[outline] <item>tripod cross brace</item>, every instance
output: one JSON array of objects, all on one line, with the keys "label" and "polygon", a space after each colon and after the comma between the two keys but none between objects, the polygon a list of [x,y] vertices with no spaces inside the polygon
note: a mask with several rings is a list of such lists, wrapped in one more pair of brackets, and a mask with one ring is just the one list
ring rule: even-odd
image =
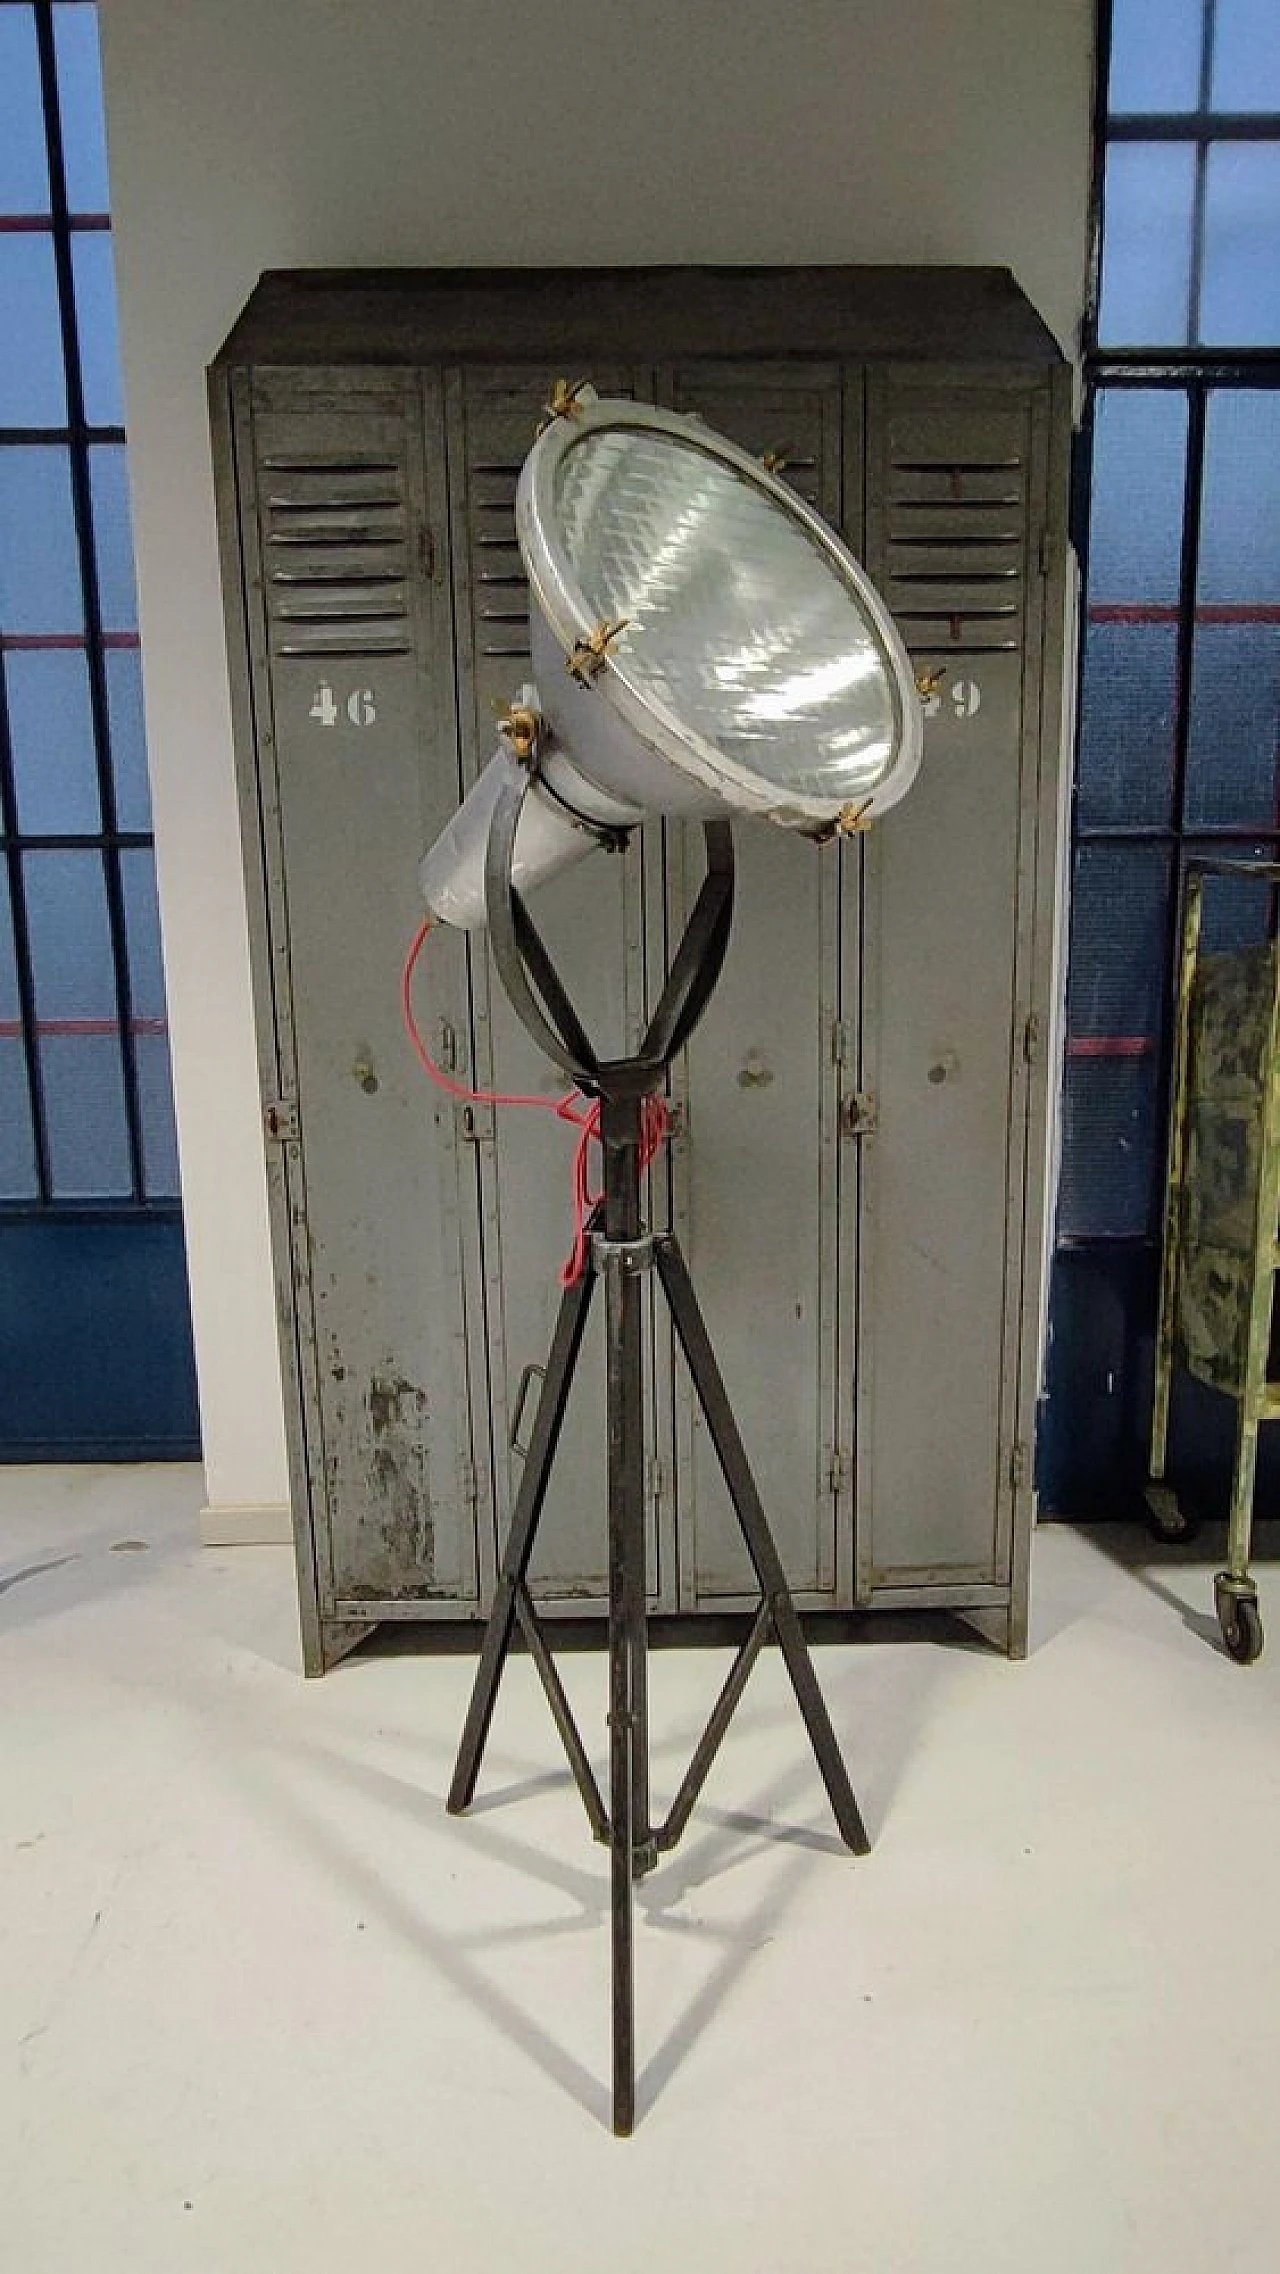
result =
[{"label": "tripod cross brace", "polygon": [[[707,874],[640,1050],[617,1061],[598,1060],[511,879],[515,837],[531,773],[513,758],[493,812],[486,852],[486,900],[490,934],[501,980],[528,1032],[581,1089],[600,1098],[603,1193],[589,1224],[589,1267],[562,1297],[447,1804],[452,1813],[464,1812],[474,1793],[505,1661],[518,1625],[539,1675],[594,1834],[611,1849],[612,2036],[613,2130],[628,2136],[636,2120],[632,1885],[680,1838],[765,1641],[779,1644],[842,1839],[858,1855],[870,1846],[683,1255],[673,1234],[645,1231],[640,1213],[643,1100],[657,1091],[708,1002],[723,963],[732,918],[733,854],[728,822],[705,822]],[[657,1273],[753,1567],[761,1598],[666,1818],[654,1827],[649,1800],[643,1418],[642,1279]],[[609,1806],[604,1802],[528,1587],[529,1564],[597,1278],[605,1295],[608,1492]]]}]

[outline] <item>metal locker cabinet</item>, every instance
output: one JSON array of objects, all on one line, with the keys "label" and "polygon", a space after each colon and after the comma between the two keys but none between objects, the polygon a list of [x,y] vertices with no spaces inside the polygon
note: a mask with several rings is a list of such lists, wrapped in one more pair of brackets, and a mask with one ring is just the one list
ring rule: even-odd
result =
[{"label": "metal locker cabinet", "polygon": [[867,561],[923,673],[931,676],[924,762],[916,789],[868,840],[863,1019],[876,1128],[865,1149],[858,1380],[858,1591],[861,1601],[954,1603],[980,1615],[1011,1649],[1025,1648],[1025,1552],[1033,1423],[1018,1343],[1037,1328],[1025,1309],[1040,1280],[1035,1224],[1024,1221],[1032,1063],[1049,1014],[1045,942],[1035,936],[1038,833],[1058,754],[1043,752],[1040,699],[1050,570],[1060,610],[1060,558],[1048,538],[1063,502],[1049,487],[1054,400],[1040,375],[956,370],[872,372],[867,391]]},{"label": "metal locker cabinet", "polygon": [[[494,745],[493,714],[526,674],[523,577],[509,518],[516,474],[552,380],[563,375],[696,410],[753,449],[786,452],[785,474],[840,523],[894,610],[923,671],[939,671],[920,784],[863,843],[820,851],[758,827],[739,830],[740,906],[724,984],[675,1081],[683,1121],[655,1178],[654,1215],[674,1207],[793,1584],[809,1606],[947,1605],[1013,1651],[1024,1644],[1048,1160],[1053,933],[1058,895],[1069,374],[1049,334],[1004,271],[783,270],[304,273],[264,277],[213,368],[211,383],[264,1101],[277,1115],[268,1161],[308,1664],[319,1667],[380,1616],[475,1617],[486,1608],[520,1457],[508,1443],[523,1369],[544,1357],[568,1225],[567,1134],[552,1121],[437,1101],[415,1074],[397,1032],[396,979],[414,921],[416,858]],[[589,1023],[634,1034],[690,886],[680,831],[653,828],[614,874],[590,862],[539,897],[539,921],[574,973]],[[650,1601],[662,1610],[730,1607],[745,1578],[663,1320],[652,1332]],[[421,989],[436,1046],[479,1082],[556,1094],[490,975],[484,945],[441,932],[429,944]],[[604,1575],[604,1457],[598,1404],[587,1372],[571,1406],[537,1573],[544,1602],[595,1610]],[[282,474],[354,482],[371,457],[396,469],[406,546],[362,584],[339,544],[356,497],[336,491],[264,505]],[[283,617],[278,560],[309,561],[301,530],[263,516],[312,511],[311,609]],[[317,702],[319,664],[330,667],[334,721]]]},{"label": "metal locker cabinet", "polygon": [[[827,1607],[851,1590],[853,1368],[840,1362],[839,1313],[852,1292],[856,1207],[854,1151],[842,1161],[839,1132],[843,1087],[854,1082],[858,848],[814,847],[779,829],[738,830],[735,938],[713,1005],[674,1073],[688,1139],[673,1148],[674,1216],[790,1584],[802,1606]],[[693,413],[764,458],[836,527],[861,517],[860,393],[847,406],[840,364],[791,361],[689,362],[658,372],[658,399]],[[756,1601],[749,1561],[685,1368],[676,1370],[676,1490],[683,1604],[723,1609]],[[667,827],[671,928],[684,920],[700,870],[699,832]]]},{"label": "metal locker cabinet", "polygon": [[[460,1260],[460,1197],[452,1112],[436,1110],[406,1055],[398,1014],[398,973],[418,912],[406,841],[426,840],[458,798],[450,628],[429,545],[443,496],[443,421],[439,387],[428,376],[349,371],[259,374],[215,395],[223,535],[243,563],[239,589],[229,585],[228,628],[236,686],[259,1045],[306,1665],[318,1672],[378,1618],[478,1606],[481,1593]],[[436,998],[462,1026],[461,954],[450,942],[432,970]]]}]

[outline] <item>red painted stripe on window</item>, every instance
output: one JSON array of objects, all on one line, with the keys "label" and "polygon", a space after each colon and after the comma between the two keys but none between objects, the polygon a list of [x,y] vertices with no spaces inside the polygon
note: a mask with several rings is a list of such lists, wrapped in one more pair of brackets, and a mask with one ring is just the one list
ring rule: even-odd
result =
[{"label": "red painted stripe on window", "polygon": [[[1173,604],[1091,603],[1088,610],[1089,621],[1095,623],[1120,623],[1133,625],[1176,624],[1179,619],[1179,608]],[[1280,624],[1280,603],[1202,603],[1195,609],[1194,620],[1198,624]]]},{"label": "red painted stripe on window", "polygon": [[1128,1036],[1083,1035],[1070,1037],[1067,1042],[1067,1056],[1074,1058],[1134,1058],[1151,1054],[1155,1047],[1154,1037],[1145,1036]]},{"label": "red painted stripe on window", "polygon": [[[121,1030],[119,1021],[112,1019],[62,1019],[37,1020],[34,1031],[38,1037],[88,1037],[117,1036]],[[163,1018],[136,1016],[129,1021],[129,1032],[136,1036],[162,1036],[168,1033],[167,1021]],[[0,1040],[20,1039],[24,1030],[20,1021],[15,1019],[0,1020]]]},{"label": "red painted stripe on window", "polygon": [[[0,633],[0,652],[59,650],[85,650],[87,636],[82,633]],[[100,636],[103,649],[139,649],[141,635],[136,631],[106,631]]]}]

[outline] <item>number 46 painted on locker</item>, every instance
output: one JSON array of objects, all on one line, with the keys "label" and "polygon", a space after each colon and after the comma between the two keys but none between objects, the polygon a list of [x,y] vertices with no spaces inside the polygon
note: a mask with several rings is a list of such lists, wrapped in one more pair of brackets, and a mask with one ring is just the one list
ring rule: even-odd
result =
[{"label": "number 46 painted on locker", "polygon": [[[346,696],[343,709],[350,724],[357,727],[369,726],[376,721],[377,713],[373,690],[367,687],[354,689]],[[321,681],[316,688],[308,715],[327,729],[337,725],[340,715],[339,704],[332,687],[327,681]]]}]

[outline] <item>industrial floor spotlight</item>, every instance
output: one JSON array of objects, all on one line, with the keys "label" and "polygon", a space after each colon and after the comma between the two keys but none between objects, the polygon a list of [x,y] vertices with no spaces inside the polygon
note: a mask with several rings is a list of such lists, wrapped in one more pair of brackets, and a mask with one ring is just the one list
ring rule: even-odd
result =
[{"label": "industrial floor spotlight", "polygon": [[[536,685],[522,689],[504,722],[504,742],[421,865],[422,892],[435,919],[489,932],[501,980],[529,1034],[598,1107],[604,1193],[589,1222],[589,1267],[564,1291],[447,1805],[460,1813],[473,1796],[504,1663],[518,1623],[538,1671],[595,1834],[612,1849],[613,2129],[629,2134],[635,2115],[632,1883],[679,1839],[764,1641],[778,1641],[844,1843],[863,1854],[868,1840],[686,1267],[674,1237],[642,1226],[642,1168],[667,1070],[707,1006],[727,949],[734,886],[730,815],[755,814],[822,840],[860,830],[907,792],[920,762],[921,712],[911,668],[891,620],[857,563],[824,522],[760,463],[695,420],[561,386],[520,474],[516,528],[531,587],[531,643]],[[754,1569],[761,1600],[667,1817],[650,1821],[647,1708],[641,1274],[656,1269]],[[658,814],[702,821],[708,872],[640,1049],[621,1059],[598,1058],[525,905],[524,894],[546,876]],[[527,1587],[530,1557],[596,1277],[605,1285],[609,1608],[609,1806],[600,1793]]]}]

